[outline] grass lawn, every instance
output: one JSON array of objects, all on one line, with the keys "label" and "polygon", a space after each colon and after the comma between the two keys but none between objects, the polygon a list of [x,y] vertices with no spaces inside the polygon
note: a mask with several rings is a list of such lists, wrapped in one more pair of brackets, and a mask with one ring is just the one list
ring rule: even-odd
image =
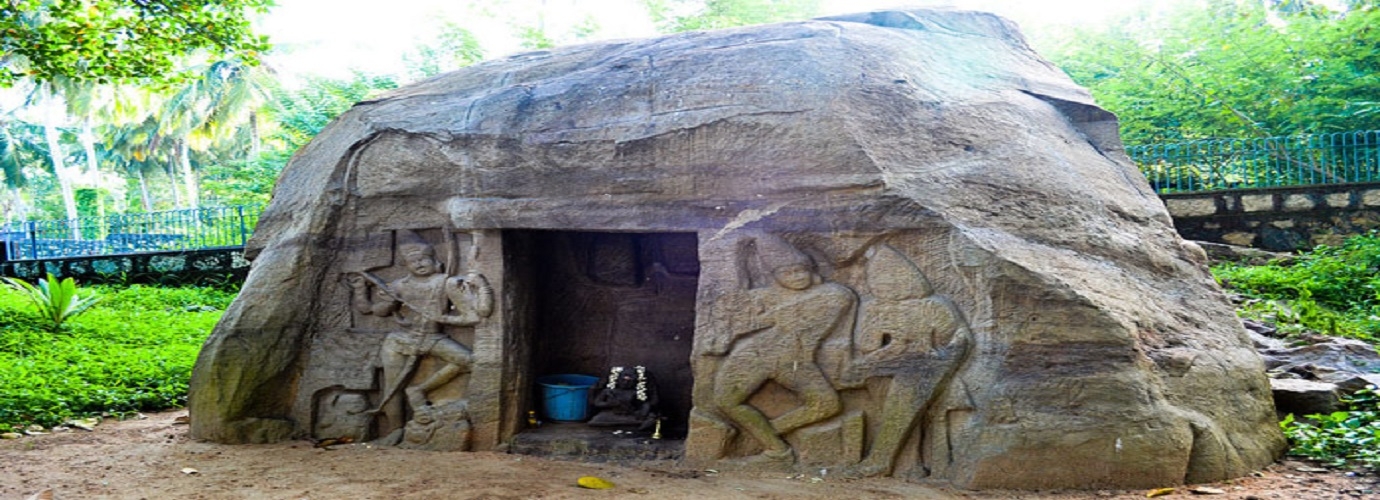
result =
[{"label": "grass lawn", "polygon": [[118,416],[131,413],[179,407],[185,404],[189,377],[199,348],[236,293],[210,288],[187,287],[173,288],[134,285],[128,287],[82,286],[80,296],[95,293],[102,300],[84,313],[67,321],[60,332],[51,333],[33,305],[17,292],[0,286],[0,433],[36,424],[51,428],[73,418],[104,414]]}]

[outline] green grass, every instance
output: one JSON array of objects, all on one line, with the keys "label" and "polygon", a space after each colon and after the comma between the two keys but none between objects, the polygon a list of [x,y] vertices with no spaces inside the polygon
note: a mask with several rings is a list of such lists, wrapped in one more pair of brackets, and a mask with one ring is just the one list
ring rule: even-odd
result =
[{"label": "green grass", "polygon": [[115,416],[184,406],[190,372],[201,345],[235,294],[211,288],[164,288],[134,285],[127,287],[83,287],[82,293],[96,292],[102,301],[80,316],[71,319],[60,333],[51,333],[33,306],[14,290],[0,289],[0,432],[35,424],[50,427],[76,417],[108,414]]},{"label": "green grass", "polygon": [[1302,255],[1294,263],[1259,266],[1224,264],[1213,267],[1214,274],[1223,285],[1249,298],[1240,308],[1241,316],[1275,323],[1284,333],[1297,334],[1307,331],[1374,342],[1380,341],[1380,236],[1373,234],[1352,237],[1339,247],[1321,247]]}]

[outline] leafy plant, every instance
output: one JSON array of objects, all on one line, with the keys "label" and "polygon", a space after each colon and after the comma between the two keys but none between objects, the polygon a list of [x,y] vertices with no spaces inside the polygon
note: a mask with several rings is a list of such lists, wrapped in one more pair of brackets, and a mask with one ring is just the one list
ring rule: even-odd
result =
[{"label": "leafy plant", "polygon": [[1380,235],[1372,233],[1349,238],[1343,245],[1335,247],[1321,246],[1300,256],[1292,263],[1278,263],[1261,266],[1223,264],[1212,268],[1220,283],[1249,298],[1239,310],[1242,316],[1274,323],[1285,333],[1301,333],[1308,331],[1353,338],[1373,342],[1380,340]]},{"label": "leafy plant", "polygon": [[75,279],[68,277],[59,281],[49,272],[46,279],[39,278],[37,286],[17,278],[0,278],[8,286],[24,295],[38,310],[40,315],[48,322],[47,326],[50,332],[59,332],[65,321],[84,312],[101,299],[91,294],[85,298],[79,297]]},{"label": "leafy plant", "polygon": [[1357,464],[1373,469],[1380,469],[1380,394],[1377,394],[1375,386],[1370,386],[1343,400],[1349,409],[1324,415],[1308,415],[1310,421],[1297,421],[1290,414],[1280,423],[1281,427],[1292,443],[1291,454],[1307,457],[1335,466]]}]

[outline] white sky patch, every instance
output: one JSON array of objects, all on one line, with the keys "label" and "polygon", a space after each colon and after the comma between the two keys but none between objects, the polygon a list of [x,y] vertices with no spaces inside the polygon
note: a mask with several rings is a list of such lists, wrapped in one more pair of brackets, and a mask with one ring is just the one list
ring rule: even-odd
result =
[{"label": "white sky patch", "polygon": [[822,8],[827,14],[868,11],[884,8],[945,6],[966,9],[994,12],[1022,23],[1055,24],[1083,24],[1100,22],[1119,14],[1131,11],[1155,0],[914,0],[908,1],[886,0],[823,0]]},{"label": "white sky patch", "polygon": [[[353,71],[401,75],[407,71],[403,55],[433,38],[444,21],[454,22],[476,34],[490,59],[522,50],[515,35],[520,25],[544,27],[548,34],[559,41],[567,41],[577,25],[593,21],[599,31],[585,41],[652,36],[656,34],[649,15],[638,0],[499,0],[477,1],[415,0],[278,0],[278,6],[260,20],[259,27],[277,47],[267,62],[287,78],[310,75],[347,79]],[[1139,7],[1155,0],[822,0],[821,16],[899,7],[942,6],[991,11],[1013,19],[1023,26],[1097,23]]]}]

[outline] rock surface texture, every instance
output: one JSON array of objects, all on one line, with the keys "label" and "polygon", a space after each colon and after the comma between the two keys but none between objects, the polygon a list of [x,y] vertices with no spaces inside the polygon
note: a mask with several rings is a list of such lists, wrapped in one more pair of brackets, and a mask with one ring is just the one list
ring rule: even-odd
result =
[{"label": "rock surface texture", "polygon": [[1270,463],[1284,448],[1261,359],[1206,269],[1202,250],[1178,238],[1164,207],[1121,150],[1115,118],[1028,46],[1007,20],[962,10],[870,13],[758,27],[578,46],[521,54],[420,82],[353,107],[292,159],[248,247],[254,264],[240,296],[208,340],[193,374],[190,403],[193,437],[231,443],[346,436],[426,449],[495,449],[522,430],[542,398],[533,379],[554,373],[606,374],[610,366],[645,366],[656,374],[667,435],[684,437],[684,461],[697,466],[929,478],[967,488],[1151,487],[1240,476]]}]

